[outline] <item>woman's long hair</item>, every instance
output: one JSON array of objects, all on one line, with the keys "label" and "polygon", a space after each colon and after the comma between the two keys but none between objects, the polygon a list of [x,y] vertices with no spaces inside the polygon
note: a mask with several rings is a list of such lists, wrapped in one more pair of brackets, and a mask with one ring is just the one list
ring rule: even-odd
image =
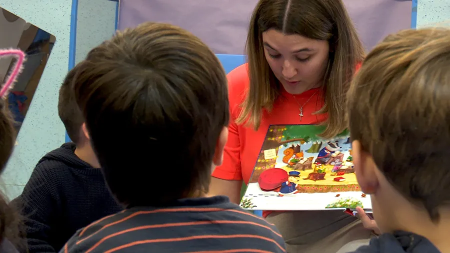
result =
[{"label": "woman's long hair", "polygon": [[272,109],[274,102],[280,94],[280,84],[268,65],[264,55],[262,33],[270,29],[275,29],[286,34],[297,34],[312,39],[329,41],[330,48],[329,66],[324,78],[324,86],[325,102],[323,107],[316,113],[327,113],[329,118],[323,123],[327,126],[321,136],[325,138],[333,137],[347,128],[345,103],[346,95],[351,80],[354,74],[356,65],[364,60],[364,49],[353,24],[341,0],[260,0],[253,13],[251,18],[247,41],[247,47],[250,87],[248,95],[242,105],[243,109],[237,120],[238,124],[247,124],[257,130],[260,125],[262,112],[265,108],[268,112]]}]

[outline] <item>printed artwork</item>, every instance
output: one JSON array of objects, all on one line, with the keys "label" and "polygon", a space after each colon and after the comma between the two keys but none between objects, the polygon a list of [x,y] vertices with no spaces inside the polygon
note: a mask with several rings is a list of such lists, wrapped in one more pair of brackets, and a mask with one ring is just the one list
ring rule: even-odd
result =
[{"label": "printed artwork", "polygon": [[370,209],[370,197],[362,193],[357,181],[353,164],[351,144],[348,131],[344,132],[332,139],[326,140],[318,136],[324,131],[324,126],[310,125],[273,125],[269,128],[247,188],[241,203],[242,208],[258,210],[317,210],[333,208],[355,208],[359,206]]}]

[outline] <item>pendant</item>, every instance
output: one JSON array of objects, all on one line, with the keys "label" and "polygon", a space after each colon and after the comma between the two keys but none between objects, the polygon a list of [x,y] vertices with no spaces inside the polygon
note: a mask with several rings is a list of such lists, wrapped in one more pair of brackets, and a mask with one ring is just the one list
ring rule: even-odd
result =
[{"label": "pendant", "polygon": [[303,109],[301,108],[299,108],[300,112],[299,117],[300,115],[300,121],[302,121],[303,113]]}]

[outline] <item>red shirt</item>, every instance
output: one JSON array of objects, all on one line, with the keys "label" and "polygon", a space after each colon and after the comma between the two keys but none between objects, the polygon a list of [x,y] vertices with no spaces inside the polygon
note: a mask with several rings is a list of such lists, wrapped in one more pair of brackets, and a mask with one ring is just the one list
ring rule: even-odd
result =
[{"label": "red shirt", "polygon": [[[317,124],[326,120],[327,115],[323,114],[319,115],[313,115],[313,113],[321,109],[324,104],[323,91],[319,88],[312,89],[297,95],[290,94],[282,87],[281,94],[275,101],[271,112],[263,111],[260,128],[256,131],[251,127],[247,127],[243,125],[237,125],[235,122],[242,110],[241,105],[245,98],[249,88],[248,64],[244,64],[236,68],[227,75],[228,81],[230,112],[231,118],[229,128],[229,135],[227,143],[225,147],[223,164],[215,169],[212,175],[217,178],[227,180],[243,180],[247,185],[251,176],[268,129],[269,125],[306,124]],[[303,116],[301,120],[299,115],[301,106],[303,106]],[[356,66],[356,72],[361,67],[361,63]],[[271,212],[267,211],[262,214],[265,217]]]},{"label": "red shirt", "polygon": [[[322,122],[326,119],[326,115],[311,115],[323,107],[324,101],[321,88],[312,89],[298,95],[293,95],[288,93],[282,88],[281,94],[276,100],[270,113],[265,110],[263,112],[259,129],[256,131],[251,127],[247,127],[243,125],[238,125],[234,122],[238,117],[242,109],[240,106],[244,100],[249,87],[249,78],[247,64],[244,64],[235,69],[228,74],[230,111],[231,116],[228,141],[225,148],[223,164],[215,169],[213,176],[220,179],[229,180],[243,180],[247,184],[254,168],[269,126],[280,124],[316,124]],[[303,108],[303,116],[301,122],[299,114],[301,105]]]}]

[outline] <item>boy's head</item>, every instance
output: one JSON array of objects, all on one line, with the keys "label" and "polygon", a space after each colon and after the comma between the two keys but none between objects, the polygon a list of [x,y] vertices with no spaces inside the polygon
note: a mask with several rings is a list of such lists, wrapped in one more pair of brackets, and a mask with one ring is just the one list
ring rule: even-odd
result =
[{"label": "boy's head", "polygon": [[77,102],[85,118],[86,128],[110,189],[119,201],[127,206],[149,205],[158,206],[166,205],[177,199],[202,195],[208,191],[212,167],[221,163],[223,150],[227,137],[227,129],[229,114],[226,77],[223,68],[214,54],[197,37],[182,29],[168,24],[146,23],[135,28],[119,32],[112,38],[92,50],[84,61],[77,66],[77,75],[74,88]]},{"label": "boy's head", "polygon": [[70,138],[75,144],[80,145],[84,143],[87,139],[82,130],[82,126],[84,122],[83,115],[76,102],[75,97],[73,90],[73,86],[74,78],[76,74],[76,69],[72,69],[67,75],[63,83],[60,88],[59,94],[58,109],[58,114],[66,129],[67,133]]},{"label": "boy's head", "polygon": [[389,223],[382,221],[392,215],[387,212],[397,209],[402,201],[412,205],[414,210],[423,210],[434,223],[438,223],[443,209],[448,208],[450,201],[450,130],[450,56],[450,30],[436,29],[408,30],[389,36],[369,53],[353,82],[348,95],[348,103],[350,130],[353,141],[353,157],[357,178],[363,191],[372,194],[373,209],[380,227],[389,229]]}]

